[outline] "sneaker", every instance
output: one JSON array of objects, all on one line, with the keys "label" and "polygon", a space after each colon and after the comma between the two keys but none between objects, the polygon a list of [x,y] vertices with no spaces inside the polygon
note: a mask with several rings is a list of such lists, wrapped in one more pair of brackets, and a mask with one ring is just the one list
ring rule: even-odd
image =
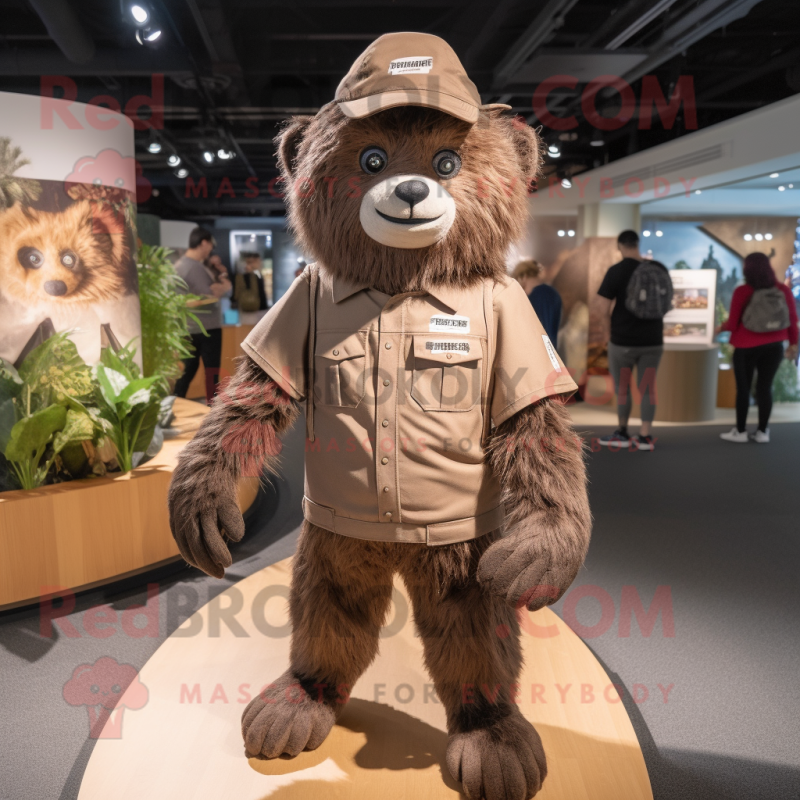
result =
[{"label": "sneaker", "polygon": [[720,434],[720,438],[727,441],[738,443],[745,443],[749,441],[749,437],[746,431],[741,432],[735,427],[728,432]]},{"label": "sneaker", "polygon": [[759,443],[769,443],[770,437],[769,428],[767,428],[766,431],[757,430],[749,436],[750,440]]},{"label": "sneaker", "polygon": [[644,451],[650,451],[654,450],[654,441],[652,437],[648,435],[640,435],[642,434],[633,437],[633,442],[638,449]]},{"label": "sneaker", "polygon": [[603,446],[608,446],[616,449],[629,446],[630,441],[630,437],[620,429],[618,429],[611,434],[599,438],[599,444]]}]

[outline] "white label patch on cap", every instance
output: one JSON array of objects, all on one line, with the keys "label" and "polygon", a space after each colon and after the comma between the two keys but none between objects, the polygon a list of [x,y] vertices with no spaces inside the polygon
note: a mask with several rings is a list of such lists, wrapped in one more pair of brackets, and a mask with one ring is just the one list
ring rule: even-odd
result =
[{"label": "white label patch on cap", "polygon": [[549,358],[555,370],[560,373],[562,369],[554,348],[548,335],[542,334],[542,338]]},{"label": "white label patch on cap", "polygon": [[469,353],[470,351],[470,343],[466,341],[447,340],[449,341],[429,341],[425,343],[426,350],[436,353],[447,352],[453,352],[451,351]]},{"label": "white label patch on cap", "polygon": [[406,58],[397,59],[390,61],[388,72],[392,75],[419,73],[427,74],[431,71],[433,64],[433,57],[404,57]]},{"label": "white label patch on cap", "polygon": [[470,333],[470,321],[468,317],[456,315],[435,315],[430,318],[429,329],[432,332],[445,332]]}]

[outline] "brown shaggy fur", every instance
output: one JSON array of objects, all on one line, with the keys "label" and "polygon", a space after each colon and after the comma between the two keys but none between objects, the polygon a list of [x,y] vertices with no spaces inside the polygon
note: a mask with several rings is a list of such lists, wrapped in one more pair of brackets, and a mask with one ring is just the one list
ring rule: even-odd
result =
[{"label": "brown shaggy fur", "polygon": [[[127,232],[110,233],[118,227],[102,206],[84,200],[72,204],[66,210],[55,213],[41,211],[18,204],[0,215],[0,288],[6,296],[30,306],[41,302],[54,303],[95,303],[115,299],[135,289],[136,275],[130,264],[130,251]],[[42,264],[37,268],[32,268],[24,256],[30,247],[40,253]],[[52,281],[64,283],[65,292],[59,296],[46,292],[45,284]],[[60,261],[66,253],[73,255],[76,263],[70,268]]]},{"label": "brown shaggy fur", "polygon": [[250,358],[242,358],[233,378],[221,388],[212,408],[198,432],[182,451],[171,481],[168,498],[171,529],[184,559],[210,575],[221,577],[232,562],[224,536],[238,542],[244,534],[244,525],[237,503],[237,480],[242,475],[259,475],[262,469],[275,473],[281,448],[277,437],[290,427],[299,412],[291,400]]},{"label": "brown shaggy fur", "polygon": [[[512,695],[522,665],[516,607],[538,608],[561,597],[580,567],[589,541],[590,520],[582,449],[559,400],[546,399],[519,412],[493,432],[486,457],[504,488],[508,514],[505,529],[468,542],[439,546],[367,541],[340,536],[305,522],[294,563],[290,603],[293,631],[290,669],[250,703],[241,720],[247,754],[270,758],[315,748],[324,740],[356,681],[378,653],[379,632],[390,604],[393,574],[400,573],[409,591],[427,665],[446,713],[450,736],[446,764],[469,798],[525,800],[537,793],[547,772],[540,736],[520,713]],[[415,108],[392,109],[363,120],[346,120],[335,106],[327,106],[314,118],[295,118],[277,142],[292,224],[303,248],[335,275],[395,293],[442,284],[466,285],[504,273],[507,246],[520,235],[527,213],[526,184],[538,169],[538,145],[534,132],[491,111],[472,127],[438,112]],[[291,423],[296,412],[253,361],[243,359],[232,386],[257,385],[254,402],[218,400],[194,441],[184,451],[170,490],[171,523],[185,559],[218,576],[232,562],[220,530],[237,541],[244,529],[235,506],[235,481],[241,462],[221,445],[231,429],[243,430],[254,421],[264,443],[254,449],[274,469],[275,437]],[[464,163],[460,174],[445,184],[456,201],[456,221],[441,243],[414,251],[381,246],[364,234],[359,221],[360,198],[373,182],[359,170],[358,155],[370,144],[385,148],[390,163],[379,179],[396,172],[432,176],[431,159],[440,148],[457,149]]]},{"label": "brown shaggy fur", "polygon": [[[483,112],[480,121],[472,126],[442,112],[417,108],[396,108],[361,120],[348,120],[335,104],[329,104],[314,117],[294,117],[279,138],[278,158],[285,178],[285,191],[290,223],[303,249],[335,275],[357,282],[367,281],[378,290],[393,294],[444,284],[468,287],[483,277],[505,275],[505,254],[509,243],[520,239],[527,216],[527,186],[539,170],[539,148],[535,132],[523,123],[503,117],[497,111]],[[455,200],[457,211],[456,220],[444,240],[427,248],[405,250],[385,247],[366,235],[359,222],[360,199],[374,184],[394,174],[419,173],[442,183]],[[442,182],[432,168],[433,155],[446,147],[460,154],[463,166],[455,177]],[[366,175],[359,166],[359,154],[370,145],[381,146],[388,155],[388,167],[377,176]]]}]

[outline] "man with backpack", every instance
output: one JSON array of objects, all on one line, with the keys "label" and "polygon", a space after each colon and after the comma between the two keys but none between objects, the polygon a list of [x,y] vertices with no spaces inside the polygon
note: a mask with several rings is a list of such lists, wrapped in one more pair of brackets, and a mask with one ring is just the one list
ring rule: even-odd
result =
[{"label": "man with backpack", "polygon": [[[639,250],[639,236],[635,231],[625,230],[619,236],[617,242],[622,260],[609,268],[598,291],[608,345],[609,370],[612,376],[617,397],[618,427],[612,434],[600,438],[600,444],[616,448],[635,447],[641,450],[654,450],[654,445],[651,430],[656,408],[656,374],[663,351],[663,317],[671,307],[672,285],[668,269],[658,262],[644,259]],[[634,368],[637,374],[637,384],[641,398],[641,427],[639,435],[631,437],[628,432],[628,422],[632,406],[631,381]]]}]

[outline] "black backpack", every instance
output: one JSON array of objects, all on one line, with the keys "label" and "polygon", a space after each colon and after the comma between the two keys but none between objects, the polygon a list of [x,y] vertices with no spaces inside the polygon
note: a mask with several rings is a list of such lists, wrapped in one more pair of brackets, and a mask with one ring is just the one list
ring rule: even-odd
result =
[{"label": "black backpack", "polygon": [[780,331],[790,326],[790,315],[785,295],[778,286],[773,287],[755,290],[742,315],[742,325],[749,331],[759,333],[766,333]]},{"label": "black backpack", "polygon": [[644,260],[636,268],[627,284],[625,306],[629,312],[639,319],[648,320],[662,319],[672,307],[673,291],[672,281],[668,271],[663,265],[656,261]]}]

